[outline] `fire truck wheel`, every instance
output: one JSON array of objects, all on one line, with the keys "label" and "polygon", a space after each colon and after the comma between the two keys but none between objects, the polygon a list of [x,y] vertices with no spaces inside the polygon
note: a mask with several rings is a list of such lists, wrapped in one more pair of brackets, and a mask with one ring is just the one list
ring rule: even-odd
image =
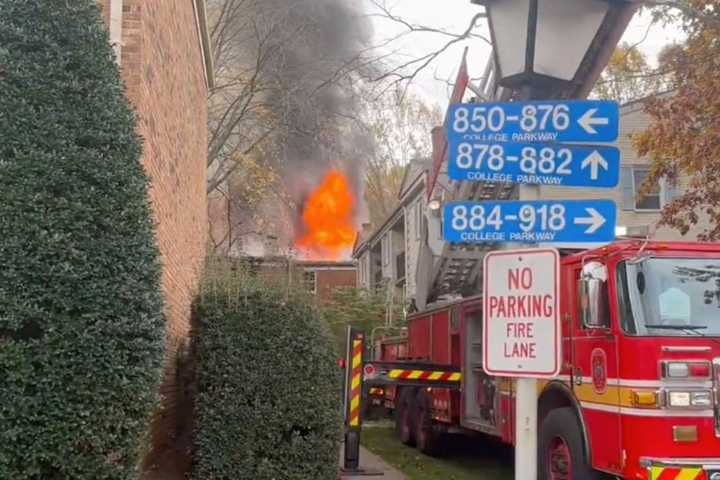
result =
[{"label": "fire truck wheel", "polygon": [[553,410],[547,414],[540,427],[538,453],[538,480],[599,480],[603,478],[601,473],[593,470],[584,453],[583,439],[581,429],[576,414],[572,408],[566,407]]},{"label": "fire truck wheel", "polygon": [[419,390],[416,399],[416,418],[415,422],[416,428],[416,441],[417,447],[421,452],[431,456],[435,456],[439,454],[440,439],[440,435],[434,428],[430,404],[430,396],[423,390]]},{"label": "fire truck wheel", "polygon": [[401,442],[406,445],[411,446],[415,445],[415,402],[415,390],[407,388],[402,390],[396,411],[395,419],[396,423],[396,430]]}]

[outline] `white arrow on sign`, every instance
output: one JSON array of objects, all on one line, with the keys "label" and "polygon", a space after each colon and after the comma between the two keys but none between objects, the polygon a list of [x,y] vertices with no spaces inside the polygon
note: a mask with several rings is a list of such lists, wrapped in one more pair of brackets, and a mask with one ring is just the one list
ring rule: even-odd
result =
[{"label": "white arrow on sign", "polygon": [[583,170],[589,166],[590,166],[591,170],[591,180],[597,180],[599,175],[599,169],[601,166],[604,170],[608,170],[609,166],[605,158],[596,150],[595,150],[582,162],[581,167]]},{"label": "white arrow on sign", "polygon": [[584,233],[589,234],[593,234],[603,226],[606,222],[605,217],[600,214],[596,209],[592,208],[585,208],[586,212],[591,216],[587,217],[579,217],[574,219],[574,223],[577,225],[587,225],[589,226]]},{"label": "white arrow on sign", "polygon": [[609,125],[609,118],[596,117],[594,116],[598,110],[597,108],[592,108],[583,115],[578,119],[578,123],[587,133],[592,134],[596,134],[597,130],[593,127],[601,125]]}]

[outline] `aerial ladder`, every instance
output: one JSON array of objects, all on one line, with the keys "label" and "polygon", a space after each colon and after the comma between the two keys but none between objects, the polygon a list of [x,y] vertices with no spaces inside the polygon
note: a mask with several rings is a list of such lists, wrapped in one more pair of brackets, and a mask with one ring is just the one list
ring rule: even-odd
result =
[{"label": "aerial ladder", "polygon": [[[424,310],[428,304],[439,300],[446,296],[468,296],[480,290],[482,260],[485,254],[497,246],[491,244],[452,244],[443,240],[441,206],[447,202],[464,201],[512,200],[518,198],[519,190],[516,185],[507,183],[475,182],[465,182],[452,180],[447,176],[448,148],[445,126],[433,129],[433,165],[426,182],[428,206],[426,210],[427,230],[424,234],[425,241],[421,243],[416,275],[417,289],[415,303],[419,310]],[[460,102],[469,88],[475,96],[472,101],[499,101],[508,100],[512,92],[499,86],[495,81],[496,67],[492,55],[480,84],[476,86],[472,84],[467,76],[464,56],[456,81],[451,104]]]}]

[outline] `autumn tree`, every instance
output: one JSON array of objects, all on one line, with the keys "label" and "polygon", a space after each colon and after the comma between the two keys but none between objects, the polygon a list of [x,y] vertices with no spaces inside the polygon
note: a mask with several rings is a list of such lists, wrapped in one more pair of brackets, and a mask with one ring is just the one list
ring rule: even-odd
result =
[{"label": "autumn tree", "polygon": [[285,229],[285,218],[266,211],[265,206],[279,200],[290,202],[282,187],[282,183],[277,172],[263,157],[263,148],[252,155],[244,155],[236,161],[238,167],[227,179],[212,192],[213,197],[221,199],[224,205],[219,217],[210,220],[222,224],[222,228],[210,229],[210,240],[214,251],[230,253],[242,248],[241,241],[251,235],[260,239],[266,249],[277,245],[278,239],[274,232]]},{"label": "autumn tree", "polygon": [[651,99],[646,103],[646,110],[653,119],[649,129],[633,138],[639,154],[649,156],[652,162],[647,184],[656,183],[663,179],[671,184],[683,183],[683,193],[663,209],[662,223],[685,233],[692,227],[706,220],[710,222],[700,235],[701,239],[713,241],[720,239],[720,112],[720,99],[717,94],[720,89],[720,0],[685,0],[680,17],[687,38],[685,43],[665,52],[664,61],[674,89],[672,94]]},{"label": "autumn tree", "polygon": [[623,103],[646,97],[658,91],[662,86],[661,78],[649,64],[643,52],[633,45],[622,43],[615,50],[601,78],[596,84],[594,95],[602,99],[614,100]]},{"label": "autumn tree", "polygon": [[402,89],[396,88],[372,104],[366,115],[365,122],[375,141],[373,152],[367,160],[365,179],[365,196],[371,221],[375,225],[381,224],[397,205],[399,188],[407,166],[414,159],[429,159],[432,152],[430,130],[442,122],[442,116],[439,108],[414,95],[404,95]]},{"label": "autumn tree", "polygon": [[300,32],[291,28],[283,21],[284,17],[261,0],[209,0],[208,9],[213,56],[215,83],[208,94],[209,116],[208,192],[214,191],[236,170],[241,167],[245,157],[254,153],[277,128],[277,119],[272,112],[269,98],[275,94],[273,75],[273,66],[282,56],[282,45]]}]

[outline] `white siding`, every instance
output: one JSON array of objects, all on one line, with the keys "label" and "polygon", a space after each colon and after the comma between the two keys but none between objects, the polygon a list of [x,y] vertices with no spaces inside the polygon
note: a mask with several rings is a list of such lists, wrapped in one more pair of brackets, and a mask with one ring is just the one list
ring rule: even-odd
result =
[{"label": "white siding", "polygon": [[358,276],[357,281],[359,288],[370,288],[371,284],[370,251],[366,250],[358,260],[358,265],[357,274]]},{"label": "white siding", "polygon": [[416,277],[417,267],[422,231],[423,218],[425,205],[422,191],[415,199],[405,207],[405,231],[406,275],[406,295],[410,298],[415,297],[417,284]]},{"label": "white siding", "polygon": [[394,278],[393,274],[392,235],[392,231],[387,231],[383,236],[381,241],[382,261],[382,277],[392,279]]},{"label": "white siding", "polygon": [[[544,199],[611,199],[616,202],[618,215],[618,225],[629,227],[638,226],[649,226],[651,231],[656,227],[660,217],[659,211],[641,211],[624,209],[624,202],[623,187],[630,188],[626,185],[622,185],[615,189],[608,189],[541,187],[540,197]],[[632,144],[631,134],[642,131],[649,125],[650,119],[642,110],[640,106],[635,105],[631,108],[627,107],[621,110],[620,136],[618,142],[622,157],[621,162],[622,167],[642,167],[649,163],[647,158],[643,158],[638,156]],[[655,238],[662,240],[694,240],[702,228],[693,229],[684,237],[676,230],[661,228],[655,232]]]}]

